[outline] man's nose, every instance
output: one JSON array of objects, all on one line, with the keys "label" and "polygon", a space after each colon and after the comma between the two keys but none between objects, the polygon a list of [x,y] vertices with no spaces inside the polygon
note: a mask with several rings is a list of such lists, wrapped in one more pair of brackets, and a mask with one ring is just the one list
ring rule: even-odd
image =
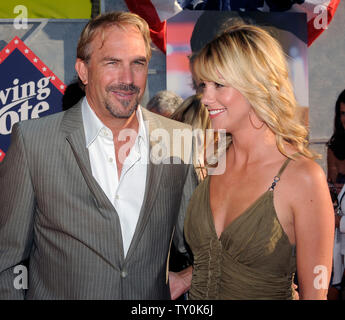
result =
[{"label": "man's nose", "polygon": [[122,70],[121,71],[120,79],[122,83],[128,84],[132,84],[133,82],[133,71],[130,66],[123,66]]}]

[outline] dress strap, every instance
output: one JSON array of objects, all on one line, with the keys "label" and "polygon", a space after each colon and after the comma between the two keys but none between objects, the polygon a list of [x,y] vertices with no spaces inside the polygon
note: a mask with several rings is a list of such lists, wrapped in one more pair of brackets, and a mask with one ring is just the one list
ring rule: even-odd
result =
[{"label": "dress strap", "polygon": [[[281,167],[278,173],[274,178],[272,184],[269,189],[271,191],[273,191],[275,186],[276,186],[277,183],[280,179],[280,177],[283,172],[287,166],[288,164],[291,160],[291,158],[287,158]],[[293,156],[297,155],[300,153],[296,153],[291,156]]]},{"label": "dress strap", "polygon": [[291,160],[290,158],[287,158],[281,167],[277,175],[275,176],[280,178],[281,175],[287,166],[288,164]]}]

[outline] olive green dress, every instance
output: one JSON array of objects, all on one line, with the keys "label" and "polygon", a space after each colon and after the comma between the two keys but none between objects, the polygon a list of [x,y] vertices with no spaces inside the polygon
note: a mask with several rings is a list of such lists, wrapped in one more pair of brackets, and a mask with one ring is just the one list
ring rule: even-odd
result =
[{"label": "olive green dress", "polygon": [[277,217],[273,202],[274,188],[290,159],[287,159],[273,181],[272,186],[238,217],[229,224],[218,239],[215,229],[209,201],[209,176],[196,189],[191,199],[185,221],[185,236],[194,256],[194,263],[192,283],[188,299],[293,299],[292,285],[293,277],[296,267],[295,246],[291,244]]}]

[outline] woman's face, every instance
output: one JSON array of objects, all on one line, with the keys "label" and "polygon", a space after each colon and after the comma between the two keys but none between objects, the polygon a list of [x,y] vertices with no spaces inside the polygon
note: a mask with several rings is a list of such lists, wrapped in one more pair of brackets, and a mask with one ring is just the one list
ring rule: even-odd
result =
[{"label": "woman's face", "polygon": [[251,109],[251,106],[245,97],[236,89],[230,86],[225,86],[214,82],[204,81],[198,84],[198,87],[202,94],[202,103],[207,107],[212,124],[212,126],[215,130],[224,129],[228,132],[233,134],[238,128],[243,128],[244,124],[248,122],[248,114]]},{"label": "woman's face", "polygon": [[342,123],[344,130],[345,128],[345,103],[341,102],[340,105],[340,122]]}]

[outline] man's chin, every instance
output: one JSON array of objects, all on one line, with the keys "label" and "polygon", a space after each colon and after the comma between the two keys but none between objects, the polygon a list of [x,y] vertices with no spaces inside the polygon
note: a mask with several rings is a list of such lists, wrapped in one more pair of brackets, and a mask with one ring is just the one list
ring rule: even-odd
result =
[{"label": "man's chin", "polygon": [[136,104],[130,107],[122,105],[124,110],[120,110],[119,108],[115,108],[107,104],[106,103],[106,108],[110,113],[113,117],[124,119],[126,119],[130,118],[135,111],[136,111],[139,104],[137,102]]}]

